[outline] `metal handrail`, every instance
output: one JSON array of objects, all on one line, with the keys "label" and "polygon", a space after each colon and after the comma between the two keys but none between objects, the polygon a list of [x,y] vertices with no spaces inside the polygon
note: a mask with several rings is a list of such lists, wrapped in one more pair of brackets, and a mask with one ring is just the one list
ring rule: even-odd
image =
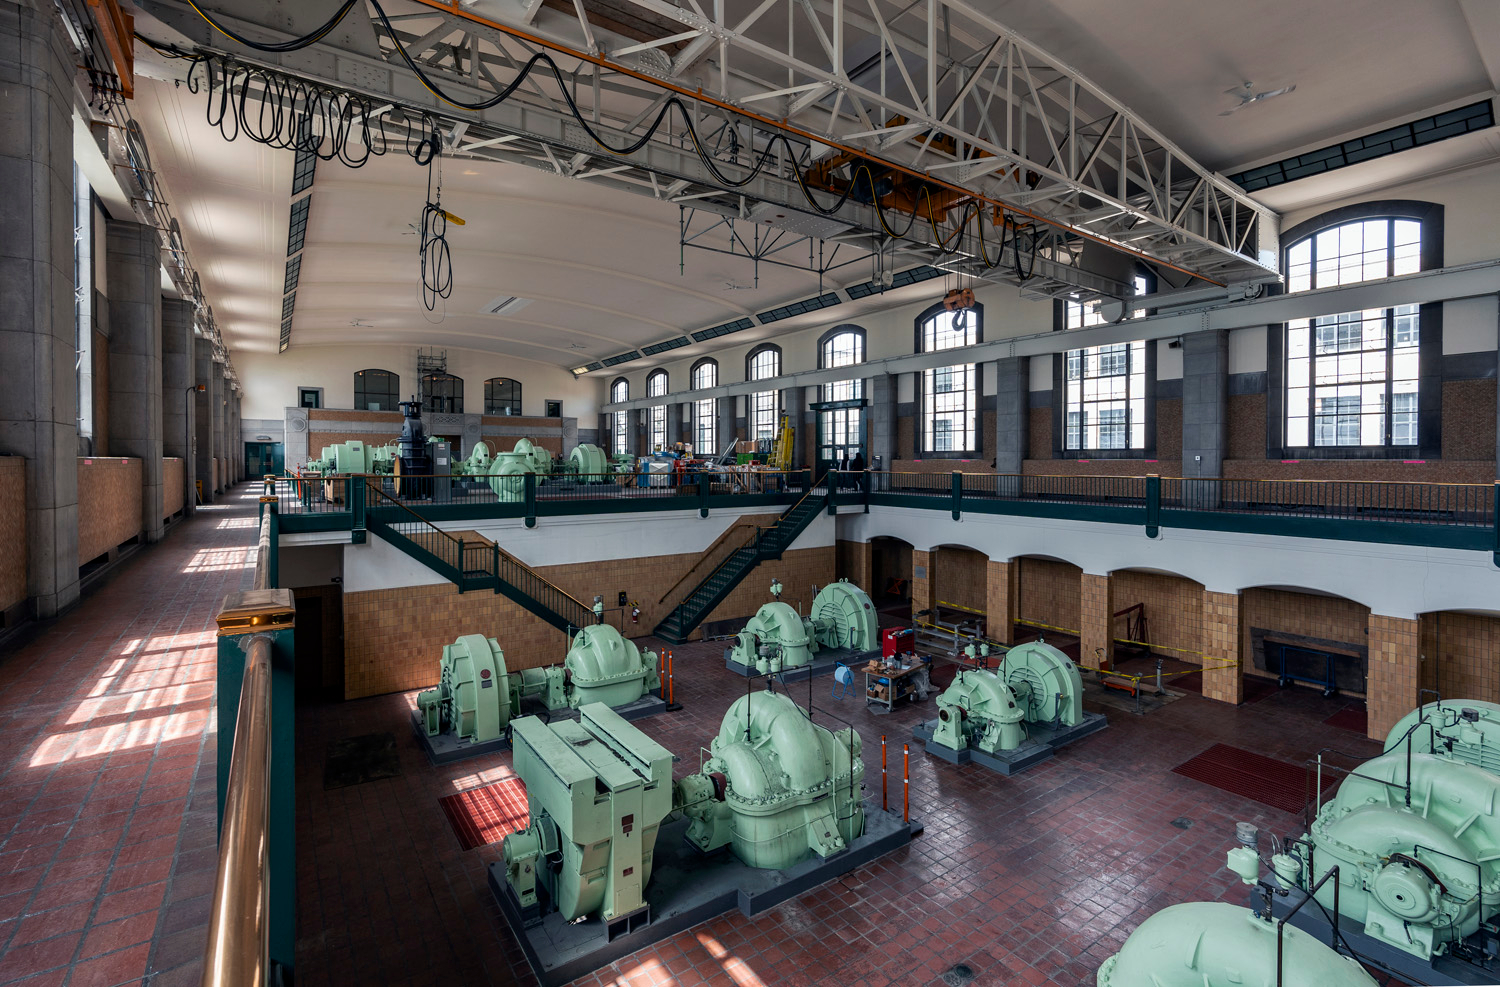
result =
[{"label": "metal handrail", "polygon": [[769,526],[754,524],[742,527],[737,522],[728,528],[707,548],[702,552],[689,570],[681,576],[674,585],[659,598],[658,604],[662,603],[674,593],[698,568],[703,561],[711,557],[723,541],[736,531],[752,535],[752,539],[747,539],[733,550],[730,555],[749,546],[749,541],[758,536],[758,531],[767,530]]},{"label": "metal handrail", "polygon": [[[220,852],[211,909],[207,947],[200,984],[204,987],[247,987],[266,983],[269,970],[269,829],[271,733],[271,637],[259,633],[248,638],[219,841]],[[265,589],[269,580],[270,510],[262,513],[254,588]]]}]

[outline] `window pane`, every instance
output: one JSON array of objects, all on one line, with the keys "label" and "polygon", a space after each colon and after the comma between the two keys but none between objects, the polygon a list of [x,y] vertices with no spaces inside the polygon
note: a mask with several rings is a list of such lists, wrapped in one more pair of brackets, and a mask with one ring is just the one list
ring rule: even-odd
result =
[{"label": "window pane", "polygon": [[1145,341],[1111,344],[1070,351],[1067,355],[1067,379],[1065,387],[1066,448],[1080,451],[1104,449],[1143,449],[1145,444]]}]

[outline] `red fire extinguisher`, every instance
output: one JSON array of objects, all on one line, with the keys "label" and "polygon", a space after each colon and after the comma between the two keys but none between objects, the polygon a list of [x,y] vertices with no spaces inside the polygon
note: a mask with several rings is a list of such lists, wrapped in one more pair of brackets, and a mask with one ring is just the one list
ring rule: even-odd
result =
[{"label": "red fire extinguisher", "polygon": [[639,622],[640,609],[637,601],[632,601],[631,618],[633,624],[638,624]]}]

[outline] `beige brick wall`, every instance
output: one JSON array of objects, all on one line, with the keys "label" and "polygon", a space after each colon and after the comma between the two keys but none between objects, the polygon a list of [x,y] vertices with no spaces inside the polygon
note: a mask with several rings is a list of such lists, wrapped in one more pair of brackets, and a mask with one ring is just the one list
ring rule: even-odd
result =
[{"label": "beige brick wall", "polygon": [[1421,614],[1422,687],[1436,691],[1447,698],[1500,702],[1500,617],[1452,612]]},{"label": "beige brick wall", "polygon": [[845,540],[839,540],[836,544],[835,574],[837,578],[848,579],[861,587],[874,598],[885,588],[873,586],[873,553],[870,543]]},{"label": "beige brick wall", "polygon": [[141,530],[142,494],[142,472],[140,459],[96,458],[79,458],[77,462],[78,476],[78,565],[83,565],[136,536]]},{"label": "beige brick wall", "polygon": [[163,458],[163,517],[168,518],[183,509],[184,495],[184,464],[182,458]]},{"label": "beige brick wall", "polygon": [[1069,563],[1023,556],[1014,563],[1019,565],[1020,586],[1018,618],[1075,631],[1080,627],[1081,569]]},{"label": "beige brick wall", "polygon": [[[26,599],[28,595],[28,547],[26,505],[26,463],[24,458],[15,456],[0,456],[0,547],[0,614]],[[0,617],[0,627],[4,618]]]},{"label": "beige brick wall", "polygon": [[1111,459],[1092,460],[1049,459],[1028,459],[1023,464],[1023,473],[1029,475],[1070,476],[1144,476],[1148,474],[1156,474],[1160,476],[1180,476],[1182,463],[1175,460]]},{"label": "beige brick wall", "polygon": [[[1239,662],[1242,636],[1240,630],[1240,599],[1239,594],[1203,591],[1201,602],[1203,651],[1208,659]],[[1239,705],[1243,700],[1243,685],[1242,668],[1238,665],[1209,669],[1203,673],[1202,695],[1206,698]]]},{"label": "beige brick wall", "polygon": [[945,546],[931,551],[932,567],[929,573],[933,601],[948,603],[983,612],[987,605],[987,571],[988,557],[983,553],[967,548]]},{"label": "beige brick wall", "polygon": [[1260,627],[1274,637],[1277,632],[1345,644],[1343,648],[1331,649],[1357,655],[1359,646],[1365,644],[1369,618],[1369,609],[1351,600],[1283,590],[1252,588],[1241,593],[1242,624],[1241,655],[1245,674],[1269,675],[1255,668],[1253,645],[1253,630]]},{"label": "beige brick wall", "polygon": [[1113,621],[1112,615],[1115,608],[1111,591],[1112,581],[1109,576],[1083,573],[1080,578],[1080,665],[1112,668],[1114,648]]},{"label": "beige brick wall", "polygon": [[913,614],[926,610],[930,610],[934,602],[932,595],[932,552],[913,549],[912,554],[912,575],[910,596]]},{"label": "beige brick wall", "polygon": [[[1196,582],[1179,576],[1125,569],[1112,573],[1114,610],[1118,611],[1139,603],[1144,603],[1148,627],[1147,638],[1150,644],[1168,656],[1197,662],[1196,654],[1203,650],[1203,586]],[[1127,618],[1121,617],[1114,621],[1114,637],[1124,638],[1127,631]]]},{"label": "beige brick wall", "polygon": [[1295,462],[1250,459],[1246,460],[1225,460],[1223,475],[1227,478],[1260,479],[1303,479],[1491,484],[1496,480],[1495,462],[1491,460],[1473,461],[1430,461],[1423,463],[1409,463],[1398,460],[1307,460]]},{"label": "beige brick wall", "polygon": [[[499,640],[510,670],[559,663],[566,654],[566,637],[504,596],[483,590],[461,594],[450,584],[345,594],[343,604],[345,639],[345,698],[351,698],[428,687],[436,681],[442,647],[463,634],[481,633]],[[626,624],[628,637],[648,636],[670,608],[657,600],[696,559],[697,555],[677,555],[539,567],[538,572],[588,606],[597,593],[613,609],[618,591],[623,589],[642,609],[639,624]],[[812,601],[812,586],[821,587],[834,580],[835,547],[831,546],[789,551],[779,560],[762,563],[705,619],[710,621],[749,616],[771,599],[767,590],[772,578],[780,578],[785,589],[782,599],[806,612]]]},{"label": "beige brick wall", "polygon": [[1014,639],[1014,621],[1019,611],[1020,563],[989,559],[986,565],[986,636],[1002,644],[1012,644]]},{"label": "beige brick wall", "polygon": [[1367,688],[1368,728],[1367,735],[1373,739],[1384,739],[1394,723],[1417,706],[1420,675],[1419,664],[1419,649],[1420,628],[1418,620],[1371,614],[1369,618],[1369,667]]}]

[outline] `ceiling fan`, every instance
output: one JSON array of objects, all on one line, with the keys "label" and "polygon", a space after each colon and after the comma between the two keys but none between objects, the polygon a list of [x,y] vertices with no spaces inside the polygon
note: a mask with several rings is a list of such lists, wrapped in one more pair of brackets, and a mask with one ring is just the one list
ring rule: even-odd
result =
[{"label": "ceiling fan", "polygon": [[1252,104],[1261,102],[1293,91],[1297,88],[1295,84],[1272,90],[1255,93],[1253,83],[1247,81],[1242,86],[1225,90],[1226,94],[1237,96],[1241,100],[1238,104],[1227,110],[1221,112],[1219,116],[1227,116]]}]

